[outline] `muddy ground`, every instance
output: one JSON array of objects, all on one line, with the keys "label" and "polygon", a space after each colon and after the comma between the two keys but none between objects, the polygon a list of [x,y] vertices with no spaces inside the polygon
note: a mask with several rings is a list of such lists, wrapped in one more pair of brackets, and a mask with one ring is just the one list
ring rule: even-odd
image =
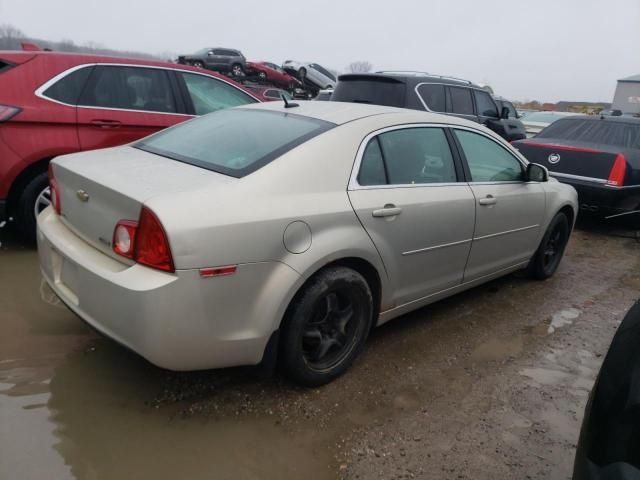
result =
[{"label": "muddy ground", "polygon": [[556,277],[541,283],[514,274],[409,314],[374,331],[365,352],[349,373],[327,387],[311,390],[294,387],[278,376],[261,380],[251,368],[176,374],[153,367],[139,357],[94,333],[61,305],[41,281],[35,250],[19,245],[4,228],[0,234],[0,479],[254,479],[416,478],[433,479],[569,479],[576,440],[588,393],[617,325],[640,292],[640,242],[615,235],[623,232],[588,226],[576,231]]}]

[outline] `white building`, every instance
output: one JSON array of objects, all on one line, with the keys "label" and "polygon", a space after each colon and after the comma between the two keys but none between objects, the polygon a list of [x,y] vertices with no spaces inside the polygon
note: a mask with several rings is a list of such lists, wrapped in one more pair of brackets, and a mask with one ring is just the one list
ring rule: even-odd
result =
[{"label": "white building", "polygon": [[612,106],[612,110],[619,110],[623,113],[640,114],[640,74],[628,77],[627,77],[628,78],[619,79],[617,85]]}]

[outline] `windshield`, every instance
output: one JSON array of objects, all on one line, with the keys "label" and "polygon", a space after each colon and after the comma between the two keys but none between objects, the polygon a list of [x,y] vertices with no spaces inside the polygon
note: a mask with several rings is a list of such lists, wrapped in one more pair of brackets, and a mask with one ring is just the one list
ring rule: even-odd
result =
[{"label": "windshield", "polygon": [[242,177],[255,171],[295,147],[331,128],[336,125],[331,123],[311,118],[289,113],[248,109],[228,109],[210,114],[161,132],[136,143],[133,147],[169,158],[235,177]]},{"label": "windshield", "polygon": [[578,141],[615,146],[619,147],[640,149],[640,123],[629,123],[618,121],[609,121],[597,119],[563,119],[559,120],[545,128],[536,138],[548,138]]}]

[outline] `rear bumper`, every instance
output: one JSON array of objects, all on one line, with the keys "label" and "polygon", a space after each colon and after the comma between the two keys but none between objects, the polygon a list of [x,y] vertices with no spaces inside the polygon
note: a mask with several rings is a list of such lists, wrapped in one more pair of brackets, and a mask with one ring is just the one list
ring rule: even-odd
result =
[{"label": "rear bumper", "polygon": [[[606,217],[623,214],[633,212],[640,209],[640,186],[613,187],[590,180],[586,180],[562,177],[551,172],[551,175],[556,177],[559,181],[573,186],[578,193],[580,211]],[[637,216],[640,222],[640,214],[632,214]]]},{"label": "rear bumper", "polygon": [[38,248],[42,274],[51,288],[71,310],[98,331],[139,354],[157,366],[173,370],[192,370],[256,364],[261,361],[270,335],[278,328],[282,310],[282,295],[287,286],[297,282],[300,276],[289,267],[279,262],[267,262],[239,265],[236,274],[225,277],[202,279],[198,270],[178,270],[174,275],[138,265],[127,266],[105,255],[72,233],[48,207],[38,218]]}]

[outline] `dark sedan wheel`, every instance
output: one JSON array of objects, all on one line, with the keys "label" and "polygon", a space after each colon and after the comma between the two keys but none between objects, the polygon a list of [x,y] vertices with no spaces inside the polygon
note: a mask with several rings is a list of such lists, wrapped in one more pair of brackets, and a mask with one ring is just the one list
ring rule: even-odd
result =
[{"label": "dark sedan wheel", "polygon": [[346,371],[362,349],[371,326],[372,318],[372,295],[366,280],[356,271],[343,267],[329,267],[313,276],[295,298],[287,313],[281,339],[281,360],[283,368],[289,377],[298,383],[308,386],[322,385],[331,381]]},{"label": "dark sedan wheel", "polygon": [[560,212],[554,217],[549,226],[536,253],[532,259],[528,267],[529,273],[535,278],[542,280],[551,277],[557,269],[563,256],[565,248],[569,239],[570,227],[568,219],[565,214]]},{"label": "dark sedan wheel", "polygon": [[195,61],[194,63],[193,61],[193,66],[199,68],[204,68],[204,66],[203,62],[199,61]]}]

